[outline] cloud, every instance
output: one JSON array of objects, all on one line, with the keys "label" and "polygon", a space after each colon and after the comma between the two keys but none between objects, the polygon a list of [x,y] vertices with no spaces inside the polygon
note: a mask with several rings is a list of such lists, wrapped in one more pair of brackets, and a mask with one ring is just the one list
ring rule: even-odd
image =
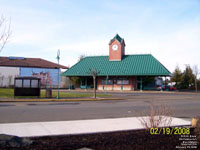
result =
[{"label": "cloud", "polygon": [[90,55],[108,55],[108,44],[110,39],[117,33],[125,39],[126,45],[126,54],[151,53],[172,72],[177,64],[180,64],[180,68],[184,68],[184,64],[200,64],[198,56],[200,56],[200,28],[200,15],[199,2],[189,2],[191,1],[176,2],[166,1],[159,3],[155,1],[151,2],[147,1],[116,1],[115,3],[107,1],[100,2],[92,1],[79,1],[79,3],[65,1],[61,0],[57,1],[27,1],[23,0],[19,2],[9,1],[0,2],[0,11],[5,12],[6,16],[11,16],[11,28],[13,33],[9,42],[2,54],[6,55],[18,55],[34,57],[39,57],[54,61],[57,49],[60,49],[62,57],[61,63],[72,66],[81,54]]},{"label": "cloud", "polygon": [[189,65],[199,64],[200,66],[200,58],[199,60],[200,52],[200,43],[199,45],[200,37],[200,23],[199,19],[197,19],[192,22],[183,24],[183,25],[179,27],[179,29],[167,33],[162,35],[158,34],[152,34],[148,35],[148,36],[143,33],[143,37],[136,38],[135,36],[134,38],[128,37],[130,38],[126,41],[128,53],[151,53],[167,67],[172,72],[178,63],[183,70],[185,68],[185,64],[191,64]]},{"label": "cloud", "polygon": [[71,52],[71,55],[77,54],[94,55],[108,55],[108,51],[109,45],[108,47],[109,40],[92,40],[90,41],[83,41],[85,42],[76,41],[73,43],[57,45],[49,48],[45,49],[46,52],[50,52],[56,50],[54,49],[58,49],[62,50],[62,51],[70,54]]}]

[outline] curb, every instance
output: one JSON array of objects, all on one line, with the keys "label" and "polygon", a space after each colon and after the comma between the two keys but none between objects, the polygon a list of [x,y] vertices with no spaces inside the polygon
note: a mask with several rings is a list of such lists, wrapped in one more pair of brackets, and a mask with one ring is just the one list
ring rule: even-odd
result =
[{"label": "curb", "polygon": [[6,100],[0,100],[0,103],[7,102],[64,102],[79,101],[102,101],[117,100],[125,100],[122,98],[96,98],[98,99],[90,98],[86,98],[84,99],[22,99]]}]

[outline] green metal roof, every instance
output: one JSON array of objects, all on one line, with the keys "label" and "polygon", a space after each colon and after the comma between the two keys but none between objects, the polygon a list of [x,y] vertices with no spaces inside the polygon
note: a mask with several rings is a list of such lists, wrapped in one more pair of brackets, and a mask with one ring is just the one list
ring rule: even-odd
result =
[{"label": "green metal roof", "polygon": [[95,69],[99,72],[98,76],[149,76],[169,76],[170,72],[156,59],[150,54],[145,54],[141,55],[125,55],[121,61],[109,61],[109,57],[107,56],[98,56],[86,57],[73,66],[61,75],[66,76],[90,76],[88,73],[90,69]]},{"label": "green metal roof", "polygon": [[111,44],[116,38],[121,44],[123,40],[117,33],[116,36],[112,39],[110,40],[109,44]]}]

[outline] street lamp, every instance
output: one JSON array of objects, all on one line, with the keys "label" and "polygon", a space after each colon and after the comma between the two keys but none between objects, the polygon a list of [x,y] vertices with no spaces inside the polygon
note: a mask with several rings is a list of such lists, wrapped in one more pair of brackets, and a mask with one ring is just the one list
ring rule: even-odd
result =
[{"label": "street lamp", "polygon": [[58,49],[57,53],[57,57],[56,58],[58,62],[58,84],[57,95],[57,99],[59,99],[59,87],[60,73],[59,64],[60,54],[60,50]]}]

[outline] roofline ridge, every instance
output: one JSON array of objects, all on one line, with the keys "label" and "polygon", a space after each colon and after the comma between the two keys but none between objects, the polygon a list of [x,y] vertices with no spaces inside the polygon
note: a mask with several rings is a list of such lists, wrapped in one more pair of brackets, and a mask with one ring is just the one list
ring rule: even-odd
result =
[{"label": "roofline ridge", "polygon": [[152,55],[153,59],[154,59],[159,63],[171,74],[171,73],[161,62]]},{"label": "roofline ridge", "polygon": [[[57,69],[58,68],[69,69],[69,67],[59,64],[59,66],[56,62],[52,62],[52,61],[41,58],[37,58],[23,57],[25,59],[21,60],[23,61],[27,60],[27,62],[29,58],[29,61],[29,62],[25,63],[30,65],[28,66],[20,66],[22,67],[26,67],[41,68],[50,68],[55,69],[51,67],[42,67],[39,65],[37,64],[39,63],[35,63],[31,62],[34,60],[46,61],[44,62],[55,65]],[[10,57],[14,57],[19,58],[17,57],[21,58],[18,56],[0,56],[0,58],[4,58],[8,59],[8,60],[8,62]],[[8,66],[12,67],[13,66],[7,65],[1,65],[4,66]],[[17,60],[19,61],[18,58]],[[7,61],[3,61],[6,62],[7,62]],[[30,59],[32,59],[32,61],[31,60]]]},{"label": "roofline ridge", "polygon": [[87,56],[84,58],[91,57],[107,57],[109,55],[102,55],[104,56],[100,55],[98,56]]},{"label": "roofline ridge", "polygon": [[[132,56],[135,55],[153,55],[151,54],[127,54]],[[127,56],[126,54],[125,56]]]},{"label": "roofline ridge", "polygon": [[[151,54],[128,54],[123,56],[129,56],[142,55],[149,55],[154,56]],[[87,56],[84,58],[93,57],[108,57],[110,55],[105,55],[101,56],[103,55],[99,55],[97,56]]]}]

